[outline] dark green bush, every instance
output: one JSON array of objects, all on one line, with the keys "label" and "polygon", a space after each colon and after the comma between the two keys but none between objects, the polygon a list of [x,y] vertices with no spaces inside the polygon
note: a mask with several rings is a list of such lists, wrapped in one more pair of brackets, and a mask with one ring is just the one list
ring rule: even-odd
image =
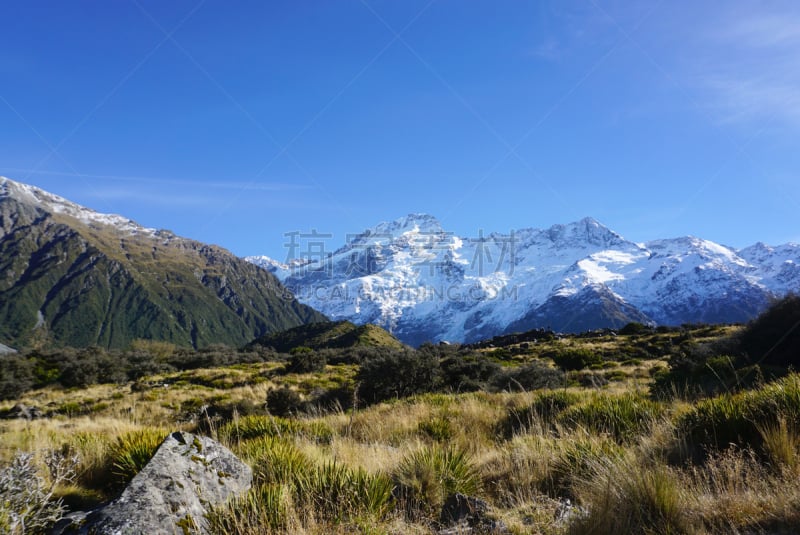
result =
[{"label": "dark green bush", "polygon": [[653,332],[652,328],[648,326],[638,322],[632,322],[627,324],[618,331],[620,335],[636,335],[647,334]]},{"label": "dark green bush", "polygon": [[552,355],[553,360],[558,367],[566,371],[579,370],[597,365],[602,364],[603,360],[601,356],[596,353],[586,349],[568,349],[556,353]]},{"label": "dark green bush", "polygon": [[742,334],[741,339],[742,350],[754,361],[776,366],[798,368],[800,363],[800,295],[790,295],[775,303],[748,326]]},{"label": "dark green bush", "polygon": [[441,385],[441,371],[437,357],[431,353],[409,350],[400,350],[363,362],[357,374],[356,380],[359,384],[358,394],[360,399],[367,403],[375,403],[389,399],[406,397],[417,394],[437,391]]},{"label": "dark green bush", "polygon": [[0,357],[0,400],[13,399],[17,398],[33,386],[34,382],[34,367],[33,362],[21,356],[12,354],[13,355],[5,355]]},{"label": "dark green bush", "polygon": [[445,358],[440,364],[442,370],[444,387],[456,392],[466,392],[484,389],[489,382],[501,369],[499,365],[479,353],[471,353],[469,354],[459,354]]},{"label": "dark green bush", "polygon": [[704,343],[697,343],[687,334],[678,347],[672,349],[669,364],[669,371],[660,373],[656,378],[652,390],[653,394],[660,397],[668,397],[676,393],[689,396],[719,394],[723,392],[733,392],[757,386],[765,381],[778,379],[800,365],[800,297],[791,295],[774,304],[750,324],[739,334],[723,337]]},{"label": "dark green bush", "polygon": [[314,373],[324,371],[326,364],[326,359],[324,355],[307,347],[297,347],[291,350],[291,358],[286,370],[295,373]]},{"label": "dark green bush", "polygon": [[533,361],[525,365],[504,369],[493,377],[491,384],[493,390],[514,392],[535,390],[543,388],[555,388],[563,386],[566,380],[564,372],[539,361]]},{"label": "dark green bush", "polygon": [[272,415],[281,417],[285,417],[305,411],[306,404],[298,392],[289,388],[281,387],[282,388],[272,389],[267,393],[266,404],[267,408]]}]

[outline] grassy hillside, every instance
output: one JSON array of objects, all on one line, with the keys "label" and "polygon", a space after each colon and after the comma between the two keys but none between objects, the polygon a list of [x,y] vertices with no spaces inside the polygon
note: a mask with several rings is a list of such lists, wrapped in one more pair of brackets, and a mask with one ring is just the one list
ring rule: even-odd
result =
[{"label": "grassy hillside", "polygon": [[306,347],[312,349],[341,349],[359,347],[383,347],[397,349],[403,348],[403,344],[388,332],[378,326],[370,324],[358,326],[348,321],[320,322],[300,326],[280,332],[266,335],[255,340],[248,347],[259,346],[270,347],[279,352],[289,352],[299,347]]},{"label": "grassy hillside", "polygon": [[[257,484],[249,495],[210,515],[218,533],[433,533],[445,526],[439,513],[448,496],[457,491],[486,501],[489,508],[481,525],[502,521],[512,533],[580,535],[592,533],[791,533],[800,523],[800,375],[790,372],[800,354],[791,328],[778,333],[783,361],[761,368],[774,352],[758,353],[748,345],[753,331],[767,333],[779,320],[748,326],[693,326],[655,331],[634,324],[621,331],[559,337],[540,331],[494,339],[473,347],[423,346],[419,350],[372,348],[372,355],[324,349],[328,363],[320,371],[297,373],[288,368],[289,354],[217,349],[213,359],[187,353],[180,358],[184,368],[141,376],[135,381],[68,389],[52,385],[0,403],[0,411],[11,412],[17,402],[40,410],[43,419],[0,421],[0,459],[10,461],[18,451],[32,451],[43,461],[48,450],[77,455],[76,480],[58,486],[57,494],[73,507],[86,507],[115,495],[138,466],[119,462],[136,450],[144,460],[168,430],[178,428],[207,434],[224,442],[253,467]],[[762,370],[760,381],[727,384],[722,394],[707,388],[699,362],[723,358],[722,351]],[[299,402],[277,416],[269,411],[291,398]],[[227,359],[228,366],[204,366]],[[782,309],[781,321],[796,308]],[[684,368],[687,359],[699,366]]]}]

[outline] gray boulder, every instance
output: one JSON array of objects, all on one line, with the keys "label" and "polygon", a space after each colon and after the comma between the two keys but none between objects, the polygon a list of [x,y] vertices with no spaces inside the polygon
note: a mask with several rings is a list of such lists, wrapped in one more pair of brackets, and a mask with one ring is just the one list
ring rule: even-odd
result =
[{"label": "gray boulder", "polygon": [[204,534],[209,533],[205,514],[210,506],[221,504],[229,498],[247,492],[252,482],[252,470],[223,446],[209,438],[176,431],[167,437],[149,463],[134,478],[119,497],[105,506],[86,514],[74,514],[55,527],[54,534],[109,535],[161,535]]}]

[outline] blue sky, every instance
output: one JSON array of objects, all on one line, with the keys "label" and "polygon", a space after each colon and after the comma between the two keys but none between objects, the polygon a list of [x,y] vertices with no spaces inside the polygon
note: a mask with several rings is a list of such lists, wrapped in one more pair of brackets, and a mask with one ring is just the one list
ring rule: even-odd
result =
[{"label": "blue sky", "polygon": [[797,2],[599,1],[342,0],[253,2],[116,0],[5,2],[0,5],[4,43],[0,50],[0,174],[44,188],[100,211],[120,213],[146,225],[226,247],[240,255],[286,256],[284,233],[315,230],[332,235],[331,245],[343,242],[346,235],[411,212],[430,212],[459,235],[476,236],[480,229],[501,231],[563,223],[591,215],[633,241],[691,234],[738,247],[761,241],[774,244],[800,240],[800,6]]}]

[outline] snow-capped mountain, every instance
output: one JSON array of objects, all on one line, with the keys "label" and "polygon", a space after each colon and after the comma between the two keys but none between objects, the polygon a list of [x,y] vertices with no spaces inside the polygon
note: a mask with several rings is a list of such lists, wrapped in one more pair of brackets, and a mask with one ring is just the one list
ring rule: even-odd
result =
[{"label": "snow-capped mountain", "polygon": [[111,226],[121,231],[134,235],[141,234],[154,236],[159,232],[155,229],[143,227],[132,220],[119,215],[100,213],[70,201],[62,197],[33,186],[11,180],[5,177],[0,176],[0,199],[11,198],[19,202],[37,206],[53,214],[62,214],[78,220],[87,225]]},{"label": "snow-capped mountain", "polygon": [[348,239],[345,245],[334,251],[323,251],[313,239],[299,236],[285,263],[264,256],[246,258],[272,272],[296,294],[299,300],[334,318],[381,325],[407,343],[415,344],[427,340],[471,341],[503,333],[542,327],[565,331],[578,331],[601,327],[618,327],[632,321],[674,325],[689,322],[733,322],[749,320],[761,311],[772,297],[800,289],[800,245],[790,244],[774,247],[758,244],[739,251],[696,237],[657,240],[641,244],[633,243],[591,218],[546,229],[524,229],[510,233],[459,237],[445,230],[434,217],[424,214],[412,214],[394,221],[382,223]]}]

